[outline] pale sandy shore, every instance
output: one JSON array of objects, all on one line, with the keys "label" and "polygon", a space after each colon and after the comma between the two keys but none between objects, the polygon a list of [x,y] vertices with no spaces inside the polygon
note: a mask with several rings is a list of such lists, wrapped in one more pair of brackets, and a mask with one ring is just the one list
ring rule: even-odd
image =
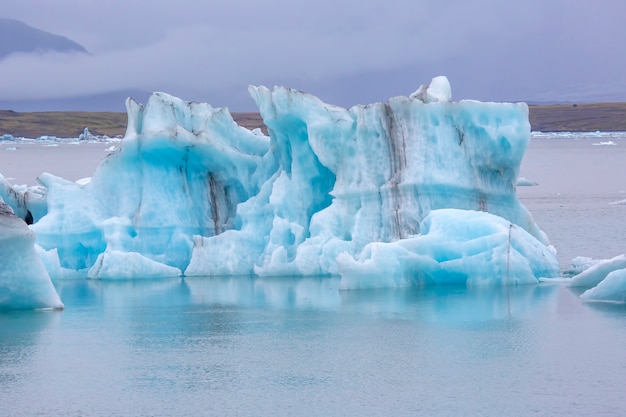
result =
[{"label": "pale sandy shore", "polygon": [[72,181],[91,176],[102,159],[108,155],[113,146],[120,147],[120,143],[92,143],[88,142],[74,143],[55,143],[45,144],[33,142],[35,143],[5,143],[0,146],[0,173],[13,184],[19,184],[36,185],[38,176],[44,171],[66,179]]}]

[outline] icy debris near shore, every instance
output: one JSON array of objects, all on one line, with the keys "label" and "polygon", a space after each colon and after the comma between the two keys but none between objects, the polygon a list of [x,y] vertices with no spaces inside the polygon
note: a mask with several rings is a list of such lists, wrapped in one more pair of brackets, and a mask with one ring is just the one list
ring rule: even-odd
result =
[{"label": "icy debris near shore", "polygon": [[[74,137],[59,137],[51,135],[44,135],[33,138],[29,138],[8,134],[0,135],[0,144],[15,143],[48,143],[48,146],[58,146],[59,143],[68,143],[77,144],[81,142],[87,142],[91,143],[95,142],[108,143],[118,143],[123,138],[120,136],[112,137],[105,135],[93,135],[86,126],[81,133]],[[6,148],[7,150],[11,148]]]},{"label": "icy debris near shore", "polygon": [[0,309],[60,309],[64,307],[56,291],[44,266],[35,249],[35,235],[22,220],[15,216],[12,209],[0,199]]},{"label": "icy debris near shore", "polygon": [[89,130],[88,127],[85,127],[83,131],[79,136],[78,139],[81,140],[93,140],[97,138],[97,137],[92,135]]},{"label": "icy debris near shore", "polygon": [[[355,288],[457,282],[489,284],[537,282],[537,278],[559,276],[559,267],[547,238],[514,194],[521,161],[530,137],[527,105],[506,103],[452,102],[449,83],[445,77],[438,77],[408,97],[395,97],[386,102],[344,109],[324,103],[312,95],[286,88],[249,87],[269,132],[269,137],[236,125],[228,110],[186,101],[161,93],[153,94],[144,107],[130,99],[127,103],[129,123],[122,145],[100,164],[89,183],[77,184],[45,173],[39,179],[46,188],[47,213],[31,226],[50,266],[55,264],[48,258],[56,256],[60,270],[82,271],[93,278],[111,278],[120,262],[131,261],[130,276],[169,274],[180,270],[186,275],[295,275],[302,276],[343,274],[342,288]],[[356,271],[379,271],[378,278]],[[429,273],[437,278],[422,279]],[[433,230],[449,230],[453,235]]]}]

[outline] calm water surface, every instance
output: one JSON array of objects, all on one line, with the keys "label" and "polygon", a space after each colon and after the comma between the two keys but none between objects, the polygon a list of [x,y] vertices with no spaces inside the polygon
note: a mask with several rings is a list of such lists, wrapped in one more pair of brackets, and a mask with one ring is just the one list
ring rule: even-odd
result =
[{"label": "calm water surface", "polygon": [[134,282],[67,281],[57,285],[67,308],[62,312],[13,312],[0,314],[0,394],[3,416],[66,415],[135,416],[253,415],[625,415],[624,387],[626,372],[626,309],[623,305],[582,303],[574,292],[557,284],[498,289],[467,289],[463,287],[441,287],[424,289],[340,292],[337,279],[305,279],[197,278]]},{"label": "calm water surface", "polygon": [[[560,285],[472,289],[461,287],[339,292],[337,279],[259,278],[198,278],[117,282],[61,281],[55,283],[67,309],[62,312],[0,312],[0,416],[256,416],[260,415],[341,416],[423,415],[428,416],[626,415],[626,307],[618,304],[582,303],[578,293]],[[607,258],[626,251],[626,205],[609,204],[626,198],[626,141],[618,138],[615,145],[593,145],[601,141],[592,138],[532,140],[521,174],[540,185],[518,188],[519,195],[557,247],[562,265],[579,255]]]},{"label": "calm water surface", "polygon": [[565,268],[575,256],[586,256],[598,259],[610,258],[626,252],[626,132],[618,132],[607,137],[590,134],[577,134],[567,137],[532,139],[521,166],[520,175],[539,184],[532,187],[518,187],[517,192],[520,199],[529,209],[538,225],[546,232],[557,249],[559,262]]}]

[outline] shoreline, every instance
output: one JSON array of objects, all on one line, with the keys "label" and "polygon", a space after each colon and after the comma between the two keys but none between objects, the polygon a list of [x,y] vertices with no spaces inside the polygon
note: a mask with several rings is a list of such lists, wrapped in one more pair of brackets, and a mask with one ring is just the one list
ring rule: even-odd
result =
[{"label": "shoreline", "polygon": [[[37,138],[43,136],[70,137],[78,137],[86,126],[94,136],[108,136],[113,138],[124,136],[127,124],[127,113],[70,111],[64,112],[16,112],[9,110],[0,110],[0,136],[7,134],[14,137]],[[532,131],[549,132],[590,132],[603,131],[607,132],[626,131],[626,102],[607,103],[529,105],[529,120]],[[231,112],[236,124],[251,130],[257,128],[267,131],[260,114],[256,112]]]}]

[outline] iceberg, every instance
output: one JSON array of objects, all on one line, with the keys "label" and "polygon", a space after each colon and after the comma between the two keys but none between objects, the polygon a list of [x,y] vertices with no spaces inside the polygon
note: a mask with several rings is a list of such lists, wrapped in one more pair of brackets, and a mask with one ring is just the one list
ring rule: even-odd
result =
[{"label": "iceberg", "polygon": [[626,268],[626,253],[612,258],[594,262],[586,269],[573,277],[572,278],[568,285],[571,287],[592,287],[597,285],[606,278],[608,274],[616,270],[622,269]]},{"label": "iceberg", "polygon": [[[240,229],[212,237],[197,237],[187,275],[306,275],[341,274],[336,260],[342,254],[359,254],[370,242],[394,242],[419,235],[421,223],[432,210],[451,208],[486,211],[502,217],[519,226],[544,245],[549,242],[516,197],[515,188],[520,163],[529,138],[527,107],[522,104],[498,104],[469,101],[450,103],[445,94],[431,95],[445,100],[424,102],[419,96],[391,98],[389,103],[354,107],[348,110],[328,105],[310,95],[280,87],[269,89],[251,87],[251,91],[269,131],[279,168],[257,195],[239,206]],[[557,263],[552,261],[553,269],[545,275],[558,275]]]},{"label": "iceberg", "polygon": [[74,183],[44,172],[39,179],[46,193],[28,191],[46,201],[26,198],[13,200],[30,210],[30,201],[36,202],[32,227],[53,279],[78,271],[91,278],[186,275],[342,276],[341,288],[355,288],[442,283],[504,284],[536,282],[540,278],[559,276],[559,267],[549,241],[516,196],[519,167],[531,134],[526,103],[484,103],[468,100],[452,103],[450,86],[446,77],[437,77],[408,97],[393,97],[387,102],[343,108],[330,105],[307,93],[282,87],[249,87],[249,91],[258,106],[270,136],[236,125],[227,109],[182,100],[164,93],[154,93],[145,105],[127,99],[128,128],[120,147],[103,160],[89,181]]},{"label": "iceberg", "polygon": [[15,216],[12,209],[0,199],[0,309],[63,309],[63,305],[42,262],[35,249],[35,235],[22,220]]},{"label": "iceberg", "polygon": [[588,289],[581,294],[581,298],[588,301],[603,301],[626,302],[626,254],[621,254],[610,259],[596,260],[590,260],[588,267],[581,272],[571,278],[567,286],[574,287],[581,287]]},{"label": "iceberg", "polygon": [[615,270],[611,272],[596,286],[585,291],[581,296],[582,300],[595,301],[606,301],[626,303],[626,268]]},{"label": "iceberg", "polygon": [[536,186],[539,185],[535,182],[527,179],[523,177],[519,177],[517,181],[517,186]]}]

